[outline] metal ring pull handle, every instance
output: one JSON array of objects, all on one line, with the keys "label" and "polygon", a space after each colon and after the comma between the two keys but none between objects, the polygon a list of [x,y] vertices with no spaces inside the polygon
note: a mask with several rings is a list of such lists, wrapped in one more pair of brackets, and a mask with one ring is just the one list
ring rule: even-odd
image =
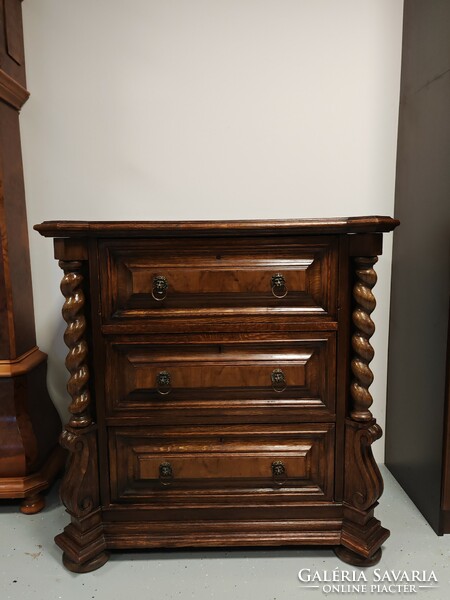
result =
[{"label": "metal ring pull handle", "polygon": [[281,393],[286,389],[287,385],[285,375],[282,370],[278,368],[273,370],[271,374],[271,378],[272,386],[275,392]]},{"label": "metal ring pull handle", "polygon": [[170,375],[168,371],[162,371],[158,373],[156,380],[156,386],[158,393],[162,395],[166,395],[170,393],[172,388],[171,387],[171,380]]},{"label": "metal ring pull handle", "polygon": [[168,462],[164,462],[159,465],[159,479],[161,484],[166,486],[171,485],[173,478],[173,470],[171,464]]},{"label": "metal ring pull handle", "polygon": [[272,472],[272,476],[273,480],[277,485],[282,486],[286,482],[287,478],[287,474],[285,464],[281,461],[274,461],[271,466]]},{"label": "metal ring pull handle", "polygon": [[283,298],[287,295],[288,291],[286,286],[286,282],[284,277],[281,273],[277,273],[272,276],[271,281],[271,288],[273,296],[277,298]]},{"label": "metal ring pull handle", "polygon": [[162,301],[166,298],[169,285],[167,280],[165,276],[159,275],[154,275],[152,282],[152,291],[151,293],[154,300],[158,301]]}]

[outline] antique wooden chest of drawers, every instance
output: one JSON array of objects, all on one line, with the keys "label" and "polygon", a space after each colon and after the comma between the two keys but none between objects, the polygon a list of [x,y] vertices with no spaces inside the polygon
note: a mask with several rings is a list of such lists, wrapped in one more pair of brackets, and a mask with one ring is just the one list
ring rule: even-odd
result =
[{"label": "antique wooden chest of drawers", "polygon": [[60,441],[71,452],[60,494],[72,521],[55,540],[64,552],[63,561],[68,569],[82,573],[99,567],[108,559],[108,549],[193,546],[330,545],[344,561],[361,565],[375,564],[381,555],[380,546],[390,534],[372,514],[382,491],[382,481],[370,448],[382,432],[370,413],[373,350],[369,340],[375,330],[370,315],[376,304],[371,290],[377,280],[373,267],[381,251],[382,233],[393,230],[399,222],[386,216],[309,220],[210,222],[46,222],[35,227],[42,235],[55,237],[55,254],[64,273],[61,287],[64,297],[65,341],[69,349],[66,362],[69,372],[70,418]]}]

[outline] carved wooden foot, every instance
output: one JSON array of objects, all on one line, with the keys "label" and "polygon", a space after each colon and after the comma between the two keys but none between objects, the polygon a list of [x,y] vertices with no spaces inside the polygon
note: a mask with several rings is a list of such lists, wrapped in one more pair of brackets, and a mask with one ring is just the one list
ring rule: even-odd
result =
[{"label": "carved wooden foot", "polygon": [[[344,561],[344,556],[350,557],[354,554],[368,566],[370,560],[374,560],[380,547],[390,535],[389,531],[382,526],[379,520],[374,517],[374,510],[383,490],[383,482],[378,468],[374,460],[371,449],[372,443],[381,437],[381,429],[374,419],[366,423],[357,422],[349,419],[346,422],[346,482],[344,498],[344,519],[342,527],[341,543],[348,551],[340,550],[340,555]],[[351,565],[358,563],[349,561]]]},{"label": "carved wooden foot", "polygon": [[[81,531],[72,524],[65,528],[64,532],[55,537],[55,542],[63,551],[63,564],[72,572],[84,573],[96,570],[106,563],[109,558],[109,554],[105,550],[105,544],[102,532],[102,527],[98,526],[91,530]],[[84,525],[89,526],[89,518]]]},{"label": "carved wooden foot", "polygon": [[356,511],[347,507],[344,508],[344,515],[347,514],[344,518],[342,529],[341,544],[351,551],[364,557],[368,558],[374,555],[375,553],[388,538],[390,535],[390,531],[383,527],[378,519],[374,518],[373,514],[376,503],[370,511],[364,512]]},{"label": "carved wooden foot", "polygon": [[109,555],[106,551],[106,545],[103,533],[103,526],[101,520],[101,511],[98,509],[89,513],[84,517],[76,517],[72,515],[72,523],[67,526],[62,533],[55,537],[55,542],[63,551],[63,563],[70,570],[74,572],[88,572],[99,568],[108,560]]},{"label": "carved wooden foot", "polygon": [[368,567],[376,565],[380,560],[382,555],[382,551],[380,547],[371,557],[365,557],[352,551],[347,548],[343,546],[338,546],[334,548],[335,555],[344,562],[354,566],[363,567]]},{"label": "carved wooden foot", "polygon": [[87,573],[95,570],[101,567],[108,561],[109,557],[109,553],[105,552],[101,552],[101,553],[97,555],[89,560],[83,563],[79,563],[72,561],[64,552],[62,558],[64,566],[69,570],[76,573]]},{"label": "carved wooden foot", "polygon": [[25,498],[20,506],[20,511],[25,514],[35,514],[41,511],[45,506],[45,499],[42,494],[39,493]]}]

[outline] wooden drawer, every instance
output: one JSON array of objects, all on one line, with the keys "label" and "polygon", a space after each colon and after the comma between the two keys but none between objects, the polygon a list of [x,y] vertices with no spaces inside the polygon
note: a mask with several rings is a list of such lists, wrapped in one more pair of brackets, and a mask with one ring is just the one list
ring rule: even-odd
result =
[{"label": "wooden drawer", "polygon": [[100,242],[102,312],[105,323],[117,320],[148,319],[159,322],[166,318],[176,319],[221,317],[219,319],[246,317],[261,319],[284,317],[301,316],[311,319],[334,319],[336,315],[337,261],[337,238],[310,236],[299,242],[299,238],[264,238],[256,243],[255,239],[184,239],[104,240]]},{"label": "wooden drawer", "polygon": [[110,420],[125,418],[137,421],[144,419],[149,423],[245,422],[333,420],[335,412],[335,333],[319,333],[286,334],[278,340],[269,336],[248,334],[221,336],[191,336],[187,339],[180,336],[136,337],[106,339],[106,409]]},{"label": "wooden drawer", "polygon": [[281,493],[317,499],[331,499],[333,486],[334,442],[334,424],[305,424],[292,426],[285,425],[273,426],[234,426],[183,428],[109,428],[111,495],[112,502],[123,500],[165,502],[169,499],[173,502],[230,502],[246,493],[257,493],[260,501],[277,501],[277,495]]}]

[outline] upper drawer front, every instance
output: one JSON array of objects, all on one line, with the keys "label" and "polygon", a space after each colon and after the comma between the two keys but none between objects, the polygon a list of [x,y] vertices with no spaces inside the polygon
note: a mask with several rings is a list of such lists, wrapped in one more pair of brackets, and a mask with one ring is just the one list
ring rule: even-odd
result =
[{"label": "upper drawer front", "polygon": [[260,501],[276,502],[280,492],[289,493],[314,499],[332,499],[334,460],[334,425],[324,424],[285,425],[200,427],[192,428],[171,427],[138,429],[123,427],[109,429],[109,436],[111,489],[113,501],[146,499],[156,502],[181,501],[198,502],[231,501],[234,496],[242,502],[244,492],[257,492]]},{"label": "upper drawer front", "polygon": [[300,238],[237,239],[209,238],[202,239],[106,240],[100,242],[102,310],[106,322],[118,319],[131,319],[197,318],[253,316],[266,319],[269,311],[272,317],[301,315],[311,318],[334,318],[336,313],[337,243],[334,237],[308,237]]},{"label": "upper drawer front", "polygon": [[133,338],[132,344],[122,339],[106,342],[106,403],[108,416],[116,418],[147,418],[153,423],[197,422],[201,419],[207,422],[259,421],[330,420],[334,417],[335,395],[335,333],[323,332],[319,334],[304,333],[299,337],[288,333],[283,340],[230,336],[225,340],[213,341],[192,335],[188,340],[168,337],[152,339]]}]

